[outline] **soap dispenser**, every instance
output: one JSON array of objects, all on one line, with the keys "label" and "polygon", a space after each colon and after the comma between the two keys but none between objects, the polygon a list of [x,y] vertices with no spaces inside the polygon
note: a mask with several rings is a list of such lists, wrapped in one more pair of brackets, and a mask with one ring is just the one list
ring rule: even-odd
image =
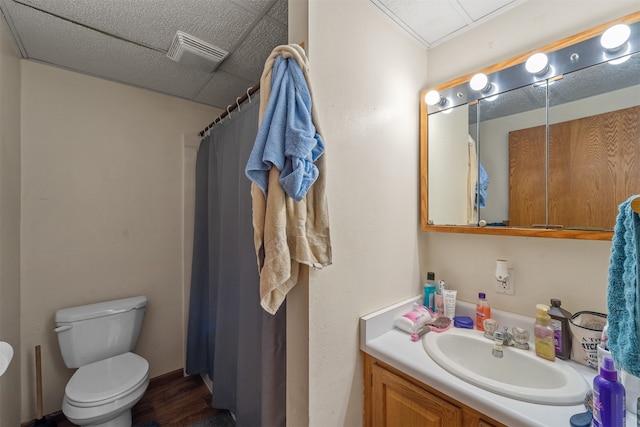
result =
[{"label": "soap dispenser", "polygon": [[537,313],[534,328],[534,339],[536,355],[550,361],[555,361],[555,347],[554,332],[551,326],[551,318],[548,313],[549,307],[543,304],[536,305]]}]

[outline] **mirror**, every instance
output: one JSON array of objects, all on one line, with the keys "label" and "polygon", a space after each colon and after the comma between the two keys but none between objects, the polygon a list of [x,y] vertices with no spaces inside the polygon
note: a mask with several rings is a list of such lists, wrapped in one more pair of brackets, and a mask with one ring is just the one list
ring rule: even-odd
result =
[{"label": "mirror", "polygon": [[[423,231],[431,231],[610,240],[619,204],[632,195],[640,193],[640,75],[640,12],[538,49],[548,56],[549,65],[536,75],[525,69],[529,53],[482,70],[488,78],[474,91],[470,75],[421,93],[421,219]],[[601,34],[616,22],[629,24],[632,36],[617,50],[606,50],[601,45]]]}]

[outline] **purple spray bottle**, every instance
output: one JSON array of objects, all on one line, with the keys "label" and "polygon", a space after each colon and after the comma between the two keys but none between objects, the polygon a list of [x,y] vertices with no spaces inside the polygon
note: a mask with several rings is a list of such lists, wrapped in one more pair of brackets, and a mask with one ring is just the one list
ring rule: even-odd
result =
[{"label": "purple spray bottle", "polygon": [[624,427],[626,419],[625,397],[625,390],[623,385],[619,383],[613,361],[610,357],[606,356],[600,369],[600,374],[595,377],[593,383],[593,425],[596,427]]}]

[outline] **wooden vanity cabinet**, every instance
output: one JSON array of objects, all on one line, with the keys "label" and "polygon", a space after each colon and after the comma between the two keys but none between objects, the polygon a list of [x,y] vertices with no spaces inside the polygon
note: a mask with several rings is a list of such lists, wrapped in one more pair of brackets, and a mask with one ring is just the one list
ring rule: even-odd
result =
[{"label": "wooden vanity cabinet", "polygon": [[502,424],[449,397],[367,354],[362,352],[364,369],[364,426],[369,427],[498,427],[507,427]]}]

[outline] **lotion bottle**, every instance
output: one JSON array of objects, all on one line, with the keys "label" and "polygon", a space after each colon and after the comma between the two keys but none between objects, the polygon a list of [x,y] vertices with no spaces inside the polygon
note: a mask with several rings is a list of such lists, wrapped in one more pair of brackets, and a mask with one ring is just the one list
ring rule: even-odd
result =
[{"label": "lotion bottle", "polygon": [[537,314],[534,326],[534,339],[536,355],[550,361],[555,361],[555,351],[554,332],[551,326],[551,318],[548,313],[549,307],[543,304],[536,304]]},{"label": "lotion bottle", "polygon": [[623,385],[618,380],[613,360],[609,357],[605,356],[604,361],[600,369],[600,373],[593,379],[593,423],[594,427],[623,427],[626,423],[625,390]]}]

